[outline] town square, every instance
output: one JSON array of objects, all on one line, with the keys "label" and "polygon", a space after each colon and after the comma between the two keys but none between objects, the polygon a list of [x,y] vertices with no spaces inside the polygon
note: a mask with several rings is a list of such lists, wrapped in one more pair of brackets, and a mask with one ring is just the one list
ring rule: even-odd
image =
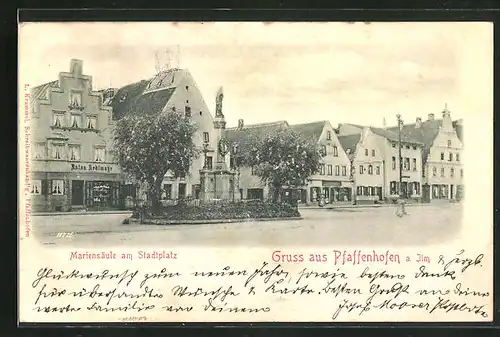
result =
[{"label": "town square", "polygon": [[[355,243],[412,245],[450,239],[461,228],[463,199],[467,191],[464,187],[464,146],[463,113],[450,87],[439,91],[427,91],[425,80],[412,70],[438,51],[431,49],[411,56],[401,50],[398,69],[391,69],[391,74],[419,93],[419,97],[404,93],[392,109],[382,109],[381,105],[390,103],[390,95],[400,95],[398,85],[388,90],[386,84],[376,84],[370,74],[363,74],[379,92],[380,98],[344,98],[347,92],[338,86],[338,96],[333,88],[321,97],[321,107],[345,105],[340,114],[333,108],[310,114],[300,109],[288,114],[277,111],[263,114],[260,101],[288,102],[286,88],[299,85],[277,80],[279,73],[255,80],[269,90],[253,97],[251,104],[243,104],[245,93],[229,72],[219,76],[198,64],[209,60],[194,54],[217,55],[233,60],[261,53],[281,56],[284,65],[294,47],[251,47],[243,52],[228,46],[226,56],[212,46],[167,45],[156,46],[143,58],[149,62],[149,70],[123,77],[115,69],[101,68],[92,56],[76,58],[70,53],[58,63],[61,67],[48,72],[44,83],[24,87],[29,92],[26,106],[31,117],[30,171],[25,182],[30,195],[29,205],[33,232],[43,245],[160,244],[172,245],[191,244],[310,244]],[[358,55],[373,53],[373,49],[354,44],[350,50],[337,50],[338,62],[371,61]],[[320,87],[304,84],[299,105],[314,108]],[[337,73],[314,75],[319,80],[349,84],[349,78],[336,65]],[[439,46],[440,39],[431,34],[427,45]],[[130,60],[116,60],[121,67],[134,67]],[[362,105],[375,112],[364,115],[359,109]],[[279,83],[282,88],[273,92],[272,83]],[[357,30],[366,31],[371,28],[359,24]],[[444,83],[454,75],[442,74]],[[389,48],[385,41],[379,41],[380,48]],[[212,65],[223,68],[220,63],[211,59]],[[357,109],[348,110],[348,103]],[[396,57],[387,51],[388,58]],[[260,107],[252,111],[253,104]]]}]

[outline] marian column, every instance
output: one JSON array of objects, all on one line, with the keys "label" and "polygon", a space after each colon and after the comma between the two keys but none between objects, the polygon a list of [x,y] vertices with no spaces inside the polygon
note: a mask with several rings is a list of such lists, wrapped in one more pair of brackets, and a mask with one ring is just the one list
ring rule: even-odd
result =
[{"label": "marian column", "polygon": [[224,88],[220,87],[217,93],[216,100],[216,110],[215,117],[213,122],[216,136],[215,143],[217,147],[216,152],[217,153],[215,167],[216,171],[226,171],[227,169],[225,158],[229,150],[229,143],[225,135],[225,129],[226,123],[224,115],[222,110],[223,94],[223,89]]},{"label": "marian column", "polygon": [[204,167],[200,172],[200,199],[206,202],[214,199],[219,200],[239,200],[239,190],[238,183],[235,178],[235,173],[228,170],[226,162],[226,156],[229,152],[230,146],[229,142],[226,137],[225,132],[226,121],[222,110],[223,92],[222,86],[218,91],[216,97],[216,108],[215,117],[213,121],[215,133],[216,159],[215,163],[211,169]]}]

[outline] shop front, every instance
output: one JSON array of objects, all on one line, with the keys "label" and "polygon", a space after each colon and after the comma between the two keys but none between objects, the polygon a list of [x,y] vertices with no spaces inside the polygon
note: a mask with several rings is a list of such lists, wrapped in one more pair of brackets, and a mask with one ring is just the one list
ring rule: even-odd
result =
[{"label": "shop front", "polygon": [[60,211],[91,210],[120,209],[126,208],[126,199],[135,196],[135,186],[130,184],[124,184],[117,164],[73,163],[63,162],[53,163],[47,162],[37,166],[48,171],[34,171],[31,182],[33,211],[55,212]]},{"label": "shop front", "polygon": [[332,204],[337,203],[348,202],[352,201],[352,187],[348,186],[342,182],[338,181],[322,181],[320,186],[316,186],[310,187],[310,202],[318,202],[322,197],[325,203]]}]

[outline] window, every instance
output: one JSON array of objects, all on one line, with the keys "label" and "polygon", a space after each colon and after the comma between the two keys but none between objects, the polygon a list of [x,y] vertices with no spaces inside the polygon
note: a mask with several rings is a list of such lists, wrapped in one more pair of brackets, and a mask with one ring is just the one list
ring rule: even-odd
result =
[{"label": "window", "polygon": [[326,156],[327,154],[326,146],[325,145],[321,145],[321,154],[322,156]]},{"label": "window", "polygon": [[189,89],[189,86],[185,86],[186,91],[190,90]]},{"label": "window", "polygon": [[34,195],[40,195],[41,193],[41,180],[32,180],[31,183],[31,194]]},{"label": "window", "polygon": [[53,118],[53,126],[58,127],[63,127],[64,125],[64,114],[62,113],[54,113]]},{"label": "window", "polygon": [[333,173],[333,169],[332,165],[328,165],[328,175],[332,175]]},{"label": "window", "polygon": [[62,144],[53,144],[52,147],[52,158],[55,159],[64,159],[64,145]]},{"label": "window", "polygon": [[185,105],[185,116],[187,117],[191,117],[191,107],[189,105]]},{"label": "window", "polygon": [[325,175],[325,164],[321,164],[320,167],[320,175]]},{"label": "window", "polygon": [[172,199],[172,184],[164,184],[164,199],[168,200]]},{"label": "window", "polygon": [[455,157],[457,162],[461,161],[460,160],[459,153],[456,153]]},{"label": "window", "polygon": [[340,167],[341,166],[337,165],[335,167],[335,174],[336,176],[340,176]]},{"label": "window", "polygon": [[363,165],[360,165],[359,168],[359,174],[363,174]]},{"label": "window", "polygon": [[96,129],[96,121],[97,121],[96,117],[90,116],[88,117],[87,118],[86,128],[88,129]]},{"label": "window", "polygon": [[80,159],[80,145],[70,145],[69,148],[70,160],[75,161],[79,161]]},{"label": "window", "polygon": [[413,146],[413,150],[417,150],[417,147],[415,146]]},{"label": "window", "polygon": [[379,175],[380,175],[380,166],[376,166],[376,174]]},{"label": "window", "polygon": [[410,158],[405,158],[404,162],[405,170],[409,171],[410,169]]},{"label": "window", "polygon": [[99,162],[104,162],[105,160],[105,148],[103,147],[95,147],[94,150],[94,161]]},{"label": "window", "polygon": [[406,145],[406,149],[410,149],[410,146],[408,145]]},{"label": "window", "polygon": [[448,140],[447,143],[447,147],[449,147],[450,149],[451,145],[451,140]]},{"label": "window", "polygon": [[365,156],[368,156],[368,151],[369,153],[368,149],[365,149]]},{"label": "window", "polygon": [[449,153],[449,161],[453,161],[453,153]]},{"label": "window", "polygon": [[437,176],[437,168],[435,167],[433,167],[433,176]]},{"label": "window", "polygon": [[71,114],[70,121],[70,127],[75,128],[80,128],[81,126],[81,119],[80,115]]},{"label": "window", "polygon": [[70,95],[70,99],[69,106],[72,107],[81,107],[82,105],[82,94],[79,92],[71,92]]},{"label": "window", "polygon": [[372,150],[371,153],[372,157],[375,157],[375,150]]},{"label": "window", "polygon": [[52,180],[52,192],[50,192],[54,195],[64,195],[64,181],[62,180]]},{"label": "window", "polygon": [[444,153],[441,153],[441,160],[444,160]]},{"label": "window", "polygon": [[347,176],[347,166],[342,166],[342,176]]},{"label": "window", "polygon": [[450,171],[450,177],[454,177],[454,168],[451,168]]},{"label": "window", "polygon": [[334,146],[333,149],[333,154],[336,158],[338,155],[338,150],[337,146]]},{"label": "window", "polygon": [[413,165],[413,171],[417,171],[417,162],[416,158],[414,158],[412,159]]},{"label": "window", "polygon": [[392,181],[390,184],[390,194],[393,195],[397,194],[397,186],[395,181]]},{"label": "window", "polygon": [[207,132],[203,132],[203,142],[205,143],[209,143],[209,133]]},{"label": "window", "polygon": [[395,170],[396,170],[396,157],[393,156],[392,159],[392,169]]},{"label": "window", "polygon": [[396,144],[394,143],[392,143],[392,147],[395,148],[396,146]]},{"label": "window", "polygon": [[368,174],[371,175],[373,174],[373,167],[374,166],[370,165],[368,167]]},{"label": "window", "polygon": [[331,131],[327,131],[327,140],[331,140]]},{"label": "window", "polygon": [[33,158],[36,159],[44,159],[46,154],[46,150],[45,143],[36,143],[33,150]]},{"label": "window", "polygon": [[441,168],[441,177],[444,177],[445,175],[445,169],[443,168]]}]

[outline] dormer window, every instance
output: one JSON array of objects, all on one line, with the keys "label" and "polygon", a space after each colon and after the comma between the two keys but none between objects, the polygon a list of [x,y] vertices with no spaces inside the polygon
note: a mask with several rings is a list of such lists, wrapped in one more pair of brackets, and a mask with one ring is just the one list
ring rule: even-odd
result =
[{"label": "dormer window", "polygon": [[333,156],[338,157],[338,148],[339,147],[335,146],[333,148]]},{"label": "dormer window", "polygon": [[187,105],[185,107],[185,116],[187,117],[191,117],[191,107]]},{"label": "dormer window", "polygon": [[185,86],[186,91],[190,90],[189,89],[189,86]]},{"label": "dormer window", "polygon": [[327,131],[327,140],[331,140],[331,132],[329,131]]}]

